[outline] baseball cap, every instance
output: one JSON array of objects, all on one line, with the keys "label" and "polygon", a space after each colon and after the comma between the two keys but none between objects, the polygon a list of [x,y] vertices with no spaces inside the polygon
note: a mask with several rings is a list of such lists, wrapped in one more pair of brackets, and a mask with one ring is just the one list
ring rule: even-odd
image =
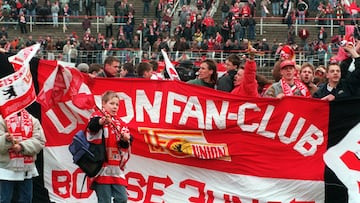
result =
[{"label": "baseball cap", "polygon": [[286,60],[282,62],[281,61],[280,68],[281,69],[282,69],[287,66],[291,66],[295,67],[295,62],[290,60]]}]

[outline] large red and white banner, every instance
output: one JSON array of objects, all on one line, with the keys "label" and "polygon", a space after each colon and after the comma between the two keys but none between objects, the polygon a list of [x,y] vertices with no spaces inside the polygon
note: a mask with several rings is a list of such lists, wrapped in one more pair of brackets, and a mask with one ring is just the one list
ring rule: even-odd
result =
[{"label": "large red and white banner", "polygon": [[[327,151],[329,104],[323,101],[298,97],[287,97],[282,99],[258,98],[240,98],[234,95],[177,81],[154,81],[136,78],[125,79],[88,78],[84,80],[95,98],[96,103],[100,106],[100,95],[107,90],[115,90],[121,98],[119,116],[127,123],[134,138],[131,157],[126,168],[126,174],[129,184],[128,188],[129,202],[158,202],[181,203],[185,202],[208,203],[233,202],[240,203],[315,203],[321,203],[325,201],[324,163],[323,154]],[[80,191],[84,174],[73,164],[68,148],[73,136],[79,129],[83,129],[92,110],[80,108],[69,99],[61,101],[42,111],[42,122],[47,138],[47,146],[44,152],[44,181],[52,200],[58,203],[65,202],[96,202],[95,193],[87,188]],[[40,63],[38,70],[38,77],[40,88],[55,69]]]}]

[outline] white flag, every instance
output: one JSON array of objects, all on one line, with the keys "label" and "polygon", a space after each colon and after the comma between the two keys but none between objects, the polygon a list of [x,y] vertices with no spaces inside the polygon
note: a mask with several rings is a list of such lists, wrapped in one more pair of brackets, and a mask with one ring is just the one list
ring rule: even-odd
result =
[{"label": "white flag", "polygon": [[167,53],[162,49],[161,51],[164,58],[166,69],[167,72],[171,80],[180,80],[180,78],[174,66],[171,62],[169,58],[168,57]]}]

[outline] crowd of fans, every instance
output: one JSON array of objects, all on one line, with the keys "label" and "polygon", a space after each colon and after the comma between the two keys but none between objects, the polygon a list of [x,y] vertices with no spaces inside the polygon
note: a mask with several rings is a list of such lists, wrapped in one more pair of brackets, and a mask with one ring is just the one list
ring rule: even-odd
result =
[{"label": "crowd of fans", "polygon": [[[13,49],[18,49],[26,46],[27,41],[21,37],[9,38],[7,31],[12,26],[5,22],[20,22],[19,27],[22,33],[27,33],[26,24],[29,20],[36,21],[52,21],[54,27],[59,27],[59,17],[64,16],[66,22],[72,21],[72,16],[85,15],[81,17],[83,33],[72,33],[64,39],[54,39],[50,36],[41,37],[35,40],[43,44],[42,49],[50,51],[54,50],[63,51],[63,55],[69,55],[68,50],[73,46],[77,51],[109,50],[129,48],[137,49],[141,48],[145,51],[151,50],[155,55],[162,49],[169,51],[178,51],[211,50],[229,52],[241,52],[247,49],[247,40],[252,41],[254,47],[258,50],[275,55],[277,48],[283,44],[289,44],[297,51],[301,51],[308,56],[310,61],[314,55],[321,62],[326,61],[325,55],[331,56],[333,50],[337,48],[337,44],[345,34],[345,24],[355,24],[353,20],[349,21],[343,21],[351,16],[354,20],[357,16],[343,3],[333,0],[324,1],[290,0],[259,1],[251,0],[246,1],[238,0],[220,0],[217,11],[221,13],[221,22],[214,21],[212,8],[216,6],[216,1],[210,0],[198,0],[194,2],[180,0],[179,4],[181,9],[177,14],[177,18],[171,15],[175,1],[162,1],[152,2],[148,0],[143,0],[143,21],[136,23],[134,18],[135,12],[133,5],[126,0],[116,0],[112,6],[105,0],[83,0],[57,1],[53,2],[46,0],[43,5],[39,5],[35,0],[27,0],[23,2],[18,0],[0,2],[2,19],[5,23],[0,33],[1,45]],[[266,39],[259,39],[256,35],[257,11],[261,11],[261,17],[271,16],[282,17],[284,23],[288,23],[287,39],[274,38],[271,45]],[[299,33],[295,33],[293,23],[304,24],[308,21],[309,17],[315,17],[315,21],[319,24],[319,33],[311,33],[306,29],[300,29]],[[107,29],[100,33],[93,33],[91,20],[94,14],[102,19]],[[328,37],[326,28],[322,27],[330,24],[331,20],[340,26],[337,35]],[[150,5],[156,9],[152,18],[149,12]],[[358,29],[355,29],[355,38],[358,34]],[[298,36],[301,43],[296,43]],[[119,25],[114,26],[113,23],[122,23]],[[63,28],[69,30],[69,25]],[[67,45],[69,40],[71,46]],[[142,36],[140,40],[140,31]],[[113,15],[110,10],[114,11]],[[310,16],[312,12],[314,16]]]},{"label": "crowd of fans", "polygon": [[[66,21],[70,21],[72,16],[77,16],[81,14],[86,14],[81,18],[83,33],[72,32],[64,38],[54,38],[50,35],[41,36],[37,39],[28,38],[20,36],[12,38],[7,35],[7,30],[11,28],[11,24],[3,24],[0,33],[0,45],[11,51],[17,50],[35,43],[41,43],[43,50],[62,52],[58,59],[64,58],[68,61],[78,62],[79,51],[95,51],[100,53],[91,57],[100,59],[101,52],[107,50],[107,55],[117,54],[114,50],[129,49],[137,50],[141,48],[145,52],[144,58],[158,58],[161,49],[171,52],[178,51],[182,52],[189,51],[220,51],[225,53],[246,52],[250,40],[256,50],[269,54],[269,57],[276,57],[284,45],[289,45],[297,52],[302,52],[309,62],[317,61],[323,65],[337,51],[339,42],[345,37],[345,27],[350,24],[355,25],[354,37],[358,39],[359,31],[356,21],[357,17],[345,3],[334,0],[322,1],[292,0],[275,0],[271,1],[265,0],[258,1],[252,0],[245,1],[239,0],[220,0],[217,11],[221,13],[221,22],[214,21],[212,8],[216,6],[216,1],[210,0],[198,0],[194,2],[180,0],[179,5],[181,9],[177,14],[177,18],[171,15],[175,2],[170,0],[153,2],[147,0],[143,0],[144,9],[142,22],[135,23],[135,11],[133,4],[125,0],[116,0],[113,5],[108,5],[106,0],[83,0],[57,1],[53,2],[46,0],[43,5],[39,5],[35,0],[11,0],[1,2],[1,13],[3,22],[18,21],[22,32],[26,33],[26,26],[20,26],[24,20],[28,22],[30,18],[34,21],[51,21],[54,27],[59,27],[59,16],[65,16]],[[269,42],[266,38],[260,39],[256,35],[257,14],[259,10],[262,17],[271,16],[281,17],[288,26],[286,39],[279,39],[275,37]],[[309,29],[303,28],[296,34],[293,23],[304,24],[308,22],[309,17],[314,17],[319,26],[318,33],[309,33]],[[92,32],[92,24],[91,20],[94,15],[100,17],[105,26],[107,30],[97,33]],[[326,27],[332,20],[338,25],[338,33],[328,37]],[[150,5],[156,9],[152,18],[149,12]],[[345,21],[348,17],[352,17],[350,21]],[[114,26],[116,22],[122,24]],[[110,11],[114,10],[114,16]],[[152,54],[148,54],[150,49]],[[314,16],[310,16],[312,12]],[[66,29],[70,29],[67,25]]]}]

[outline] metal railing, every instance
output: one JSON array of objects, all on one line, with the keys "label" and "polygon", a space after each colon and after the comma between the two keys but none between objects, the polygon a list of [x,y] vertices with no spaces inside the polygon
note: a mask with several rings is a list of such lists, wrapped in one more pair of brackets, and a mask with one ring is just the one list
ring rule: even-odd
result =
[{"label": "metal railing", "polygon": [[[143,55],[144,51],[140,50],[130,49],[116,49],[112,50],[83,51],[78,51],[78,54],[73,58],[71,58],[70,54],[65,54],[61,51],[54,51],[44,50],[38,53],[37,56],[42,59],[57,60],[68,62],[76,64],[83,63],[91,64],[94,63],[103,64],[106,57],[111,55],[116,57],[120,60],[122,64],[126,62],[131,62],[135,65],[143,60]],[[177,51],[175,52],[168,52],[168,55],[171,60],[174,61],[179,58],[182,54],[186,54],[190,60],[194,62],[199,61],[205,56],[207,58],[214,59],[220,63],[224,63],[226,58],[231,54],[235,53],[240,55],[247,54],[243,52],[233,52],[229,53],[221,51],[195,51],[181,52]],[[271,79],[273,74],[271,72],[275,63],[279,60],[279,55],[275,55],[270,53],[264,53],[266,54],[254,56],[257,63],[257,72]],[[296,58],[297,64],[301,64],[304,62],[309,62],[316,66],[322,65],[326,65],[327,58],[330,58],[326,54],[324,58],[319,57],[319,55],[311,55],[305,56],[302,52],[296,53]],[[150,60],[161,60],[160,55],[157,55],[157,58],[153,58]]]},{"label": "metal railing", "polygon": [[[256,26],[259,31],[260,36],[264,34],[264,28],[272,28],[276,27],[283,28],[287,29],[287,24],[282,24],[277,22],[273,22],[274,19],[279,21],[283,19],[282,17],[254,17],[257,23]],[[330,36],[334,35],[336,29],[338,29],[339,25],[335,23],[337,20],[331,17],[329,25],[325,24],[324,25],[320,25],[312,23],[309,23],[298,25],[297,20],[292,24],[295,28],[297,34],[300,27],[317,27],[322,26],[326,28],[330,29]],[[62,19],[62,23],[60,20],[59,24],[63,25],[59,29],[66,33],[66,30],[62,28],[68,25],[73,25],[77,26],[82,25],[82,21],[84,18],[84,16],[69,16],[67,17],[63,16],[59,16],[59,19]],[[33,16],[27,16],[28,21],[27,24],[30,32],[37,32],[35,25],[53,25],[53,22],[35,21],[33,20]],[[98,32],[105,27],[105,26],[102,20],[105,17],[101,16],[92,16],[95,22],[92,21],[92,25],[96,30]],[[19,22],[11,21],[0,21],[0,25],[17,25]],[[359,20],[360,19],[348,18],[344,18],[343,21],[348,22],[347,24],[349,24],[355,20]],[[326,18],[321,19],[317,18],[306,18],[307,21],[323,20],[325,21],[328,19]],[[125,25],[125,23],[114,23],[113,25],[117,26],[121,25]],[[52,16],[46,16],[44,18],[52,19]],[[66,18],[70,18],[69,22],[66,22]],[[113,16],[116,18],[121,18],[118,16]],[[40,16],[43,18],[44,16]]]}]

